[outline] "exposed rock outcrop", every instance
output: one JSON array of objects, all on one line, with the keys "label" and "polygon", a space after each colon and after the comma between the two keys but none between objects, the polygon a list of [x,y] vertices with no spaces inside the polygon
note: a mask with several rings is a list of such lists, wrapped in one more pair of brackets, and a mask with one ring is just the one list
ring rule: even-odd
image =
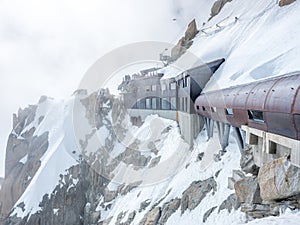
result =
[{"label": "exposed rock outcrop", "polygon": [[192,41],[199,31],[198,31],[195,19],[189,23],[189,24],[184,36],[179,40],[176,46],[175,45],[171,51],[171,57],[173,61],[177,60],[180,56],[184,54],[188,48],[192,45],[193,42]]},{"label": "exposed rock outcrop", "polygon": [[235,187],[235,191],[239,202],[242,203],[246,203],[250,204],[255,203],[253,204],[258,204],[262,203],[262,200],[260,196],[260,189],[257,181],[257,177],[247,177],[243,179],[236,182],[234,186]]},{"label": "exposed rock outcrop", "polygon": [[161,216],[159,220],[159,224],[165,224],[171,215],[177,211],[180,206],[181,202],[182,201],[178,198],[176,198],[172,200],[171,201],[164,204],[161,211]]},{"label": "exposed rock outcrop", "polygon": [[9,136],[6,151],[6,159],[5,176],[0,193],[0,218],[6,217],[15,203],[19,198],[29,184],[32,178],[40,166],[40,159],[48,148],[48,131],[39,136],[33,136],[36,129],[35,127],[28,127],[28,125],[34,121],[37,108],[37,105],[32,105],[23,110],[19,108],[18,115],[14,114],[13,117],[13,131]]},{"label": "exposed rock outcrop", "polygon": [[141,220],[139,224],[142,225],[155,225],[160,224],[162,225],[166,223],[170,216],[178,210],[180,206],[181,202],[182,201],[178,198],[176,198],[166,203],[164,203],[162,207],[156,207],[152,208],[149,212],[145,214],[144,218]]},{"label": "exposed rock outcrop", "polygon": [[142,225],[154,225],[158,224],[158,221],[161,215],[161,208],[159,207],[157,207],[153,209],[148,212],[144,217],[139,224]]},{"label": "exposed rock outcrop", "polygon": [[213,207],[206,212],[203,217],[203,221],[202,219],[203,223],[205,223],[209,216],[214,212],[217,207],[218,206],[215,206]]},{"label": "exposed rock outcrop", "polygon": [[209,20],[213,17],[217,15],[218,13],[219,15],[219,13],[227,2],[231,2],[233,0],[217,0],[213,5],[212,9],[211,10],[211,16]]},{"label": "exposed rock outcrop", "polygon": [[221,205],[219,207],[218,212],[222,211],[223,210],[228,209],[226,210],[230,213],[233,209],[236,210],[240,207],[240,204],[235,193],[234,193],[230,195],[227,199],[223,201]]},{"label": "exposed rock outcrop", "polygon": [[258,181],[261,191],[261,196],[263,200],[277,200],[289,198],[300,194],[300,168],[291,164],[288,157],[284,157],[272,161],[272,162],[265,164],[260,170],[258,176]]},{"label": "exposed rock outcrop", "polygon": [[212,177],[202,181],[197,181],[193,182],[187,190],[183,192],[183,194],[181,202],[181,213],[183,214],[187,209],[192,210],[197,207],[210,191],[216,192],[217,184],[213,177]]},{"label": "exposed rock outcrop", "polygon": [[279,4],[280,7],[291,4],[292,3],[296,1],[297,0],[280,0],[278,4]]}]

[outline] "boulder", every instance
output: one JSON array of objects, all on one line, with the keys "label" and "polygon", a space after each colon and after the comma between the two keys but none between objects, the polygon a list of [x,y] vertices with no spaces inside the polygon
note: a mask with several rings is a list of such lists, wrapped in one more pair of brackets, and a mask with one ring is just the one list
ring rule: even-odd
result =
[{"label": "boulder", "polygon": [[253,204],[258,204],[262,203],[262,200],[260,196],[260,189],[257,181],[257,177],[247,177],[243,179],[236,182],[234,186],[238,201],[241,203],[245,203],[250,204],[255,203]]},{"label": "boulder", "polygon": [[300,194],[300,168],[296,166],[292,165],[287,156],[282,158],[276,159],[264,165],[260,170],[258,176],[258,182],[260,187],[262,199],[267,201],[272,200],[278,200],[288,198]]}]

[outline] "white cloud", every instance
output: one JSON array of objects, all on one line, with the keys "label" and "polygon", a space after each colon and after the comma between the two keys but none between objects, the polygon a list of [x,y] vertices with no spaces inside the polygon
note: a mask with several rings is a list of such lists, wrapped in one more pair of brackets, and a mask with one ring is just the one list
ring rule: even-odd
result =
[{"label": "white cloud", "polygon": [[[134,42],[150,40],[170,42],[175,42],[182,35],[187,24],[198,12],[198,8],[193,6],[197,4],[197,0],[126,0],[122,1],[116,0],[105,0],[98,1],[94,0],[84,1],[74,0],[57,1],[59,0],[41,1],[37,0],[23,1],[4,0],[0,2],[0,96],[1,108],[0,153],[0,159],[4,160],[3,153],[6,145],[7,137],[11,129],[12,115],[20,107],[36,103],[41,95],[46,95],[58,98],[66,98],[75,90],[82,76],[91,64],[107,52],[122,45]],[[3,173],[3,160],[0,164],[0,177]],[[173,22],[173,18],[178,19]]]}]

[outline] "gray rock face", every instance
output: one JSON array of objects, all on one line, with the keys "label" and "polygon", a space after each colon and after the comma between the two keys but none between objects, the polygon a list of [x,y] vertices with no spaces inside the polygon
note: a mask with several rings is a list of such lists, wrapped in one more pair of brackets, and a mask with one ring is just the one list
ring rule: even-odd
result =
[{"label": "gray rock face", "polygon": [[253,217],[254,218],[263,218],[272,215],[270,212],[270,206],[267,204],[253,204],[243,203],[241,207],[241,211],[244,212],[249,216]]},{"label": "gray rock face", "polygon": [[170,216],[178,210],[180,206],[181,202],[182,201],[178,198],[176,198],[166,203],[164,203],[162,207],[156,207],[152,208],[149,212],[145,214],[144,218],[141,220],[139,224],[142,225],[162,225],[166,223]]},{"label": "gray rock face", "polygon": [[139,212],[141,212],[147,208],[151,202],[151,201],[152,200],[148,199],[146,200],[141,203],[140,204]]},{"label": "gray rock face", "polygon": [[296,1],[297,0],[280,0],[278,4],[279,4],[280,7],[291,4],[292,3]]},{"label": "gray rock face", "polygon": [[247,177],[237,182],[236,182],[234,186],[238,201],[241,203],[246,203],[251,204],[253,203],[258,204],[262,203],[262,200],[260,196],[260,189],[257,181],[257,177]]},{"label": "gray rock face", "polygon": [[249,145],[243,149],[241,158],[240,163],[240,165],[243,171],[247,173],[252,173],[250,174],[256,175],[258,174],[259,168],[255,163],[254,161],[253,150],[251,146]]},{"label": "gray rock face", "polygon": [[197,181],[193,182],[187,190],[183,192],[182,200],[181,201],[181,213],[183,214],[187,209],[192,210],[197,207],[210,191],[216,192],[217,184],[213,177],[211,177],[206,180],[202,181]]},{"label": "gray rock face", "polygon": [[214,4],[211,10],[211,17],[210,19],[218,14],[219,14],[219,13],[227,2],[231,2],[233,0],[217,0]]},{"label": "gray rock face", "polygon": [[272,162],[265,164],[260,170],[258,176],[258,181],[261,191],[261,196],[263,200],[276,200],[288,198],[300,194],[300,168],[295,166],[291,164],[288,158],[284,157],[272,161]]},{"label": "gray rock face", "polygon": [[233,170],[232,175],[232,177],[229,177],[228,180],[228,188],[232,190],[234,189],[234,185],[236,182],[245,178],[245,176],[242,171],[238,170]]},{"label": "gray rock face", "polygon": [[144,217],[139,224],[142,225],[157,225],[158,223],[158,221],[161,215],[161,208],[159,207],[157,207],[153,209],[148,212]]},{"label": "gray rock face", "polygon": [[158,224],[165,224],[171,215],[177,211],[180,206],[181,202],[182,201],[178,198],[176,198],[172,200],[171,201],[164,204],[161,211],[161,216],[159,220]]},{"label": "gray rock face", "polygon": [[191,21],[188,25],[188,27],[185,33],[185,40],[191,40],[195,37],[198,32],[196,23],[195,19]]},{"label": "gray rock face", "polygon": [[1,204],[0,213],[0,217],[6,217],[15,203],[29,184],[32,178],[40,166],[40,159],[48,148],[48,131],[40,136],[33,136],[36,128],[35,127],[25,130],[25,129],[35,118],[37,106],[30,106],[23,110],[19,108],[18,115],[14,114],[13,117],[13,132],[9,136],[6,151],[5,180],[3,181],[2,188],[0,192],[0,200]]},{"label": "gray rock face", "polygon": [[227,199],[223,201],[221,205],[219,207],[218,212],[222,211],[223,210],[227,209],[229,213],[233,210],[231,209],[237,210],[240,206],[240,204],[235,193],[233,194],[229,195]]},{"label": "gray rock face", "polygon": [[198,31],[195,19],[189,23],[189,24],[184,36],[179,40],[176,46],[175,45],[171,51],[171,57],[173,61],[177,60],[180,56],[184,54],[188,48],[192,45],[193,42],[192,41],[199,31]]},{"label": "gray rock face", "polygon": [[205,223],[209,216],[214,212],[217,207],[216,205],[215,207],[213,207],[206,212],[203,217],[203,221],[202,219],[203,223]]}]

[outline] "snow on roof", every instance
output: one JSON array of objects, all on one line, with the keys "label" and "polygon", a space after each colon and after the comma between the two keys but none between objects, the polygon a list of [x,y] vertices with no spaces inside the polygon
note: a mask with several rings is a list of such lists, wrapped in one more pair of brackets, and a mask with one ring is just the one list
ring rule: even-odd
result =
[{"label": "snow on roof", "polygon": [[158,69],[158,73],[161,73],[165,75],[162,78],[162,80],[164,80],[172,78],[178,75],[183,72],[183,70],[177,67],[170,65],[167,66],[159,70]]}]

